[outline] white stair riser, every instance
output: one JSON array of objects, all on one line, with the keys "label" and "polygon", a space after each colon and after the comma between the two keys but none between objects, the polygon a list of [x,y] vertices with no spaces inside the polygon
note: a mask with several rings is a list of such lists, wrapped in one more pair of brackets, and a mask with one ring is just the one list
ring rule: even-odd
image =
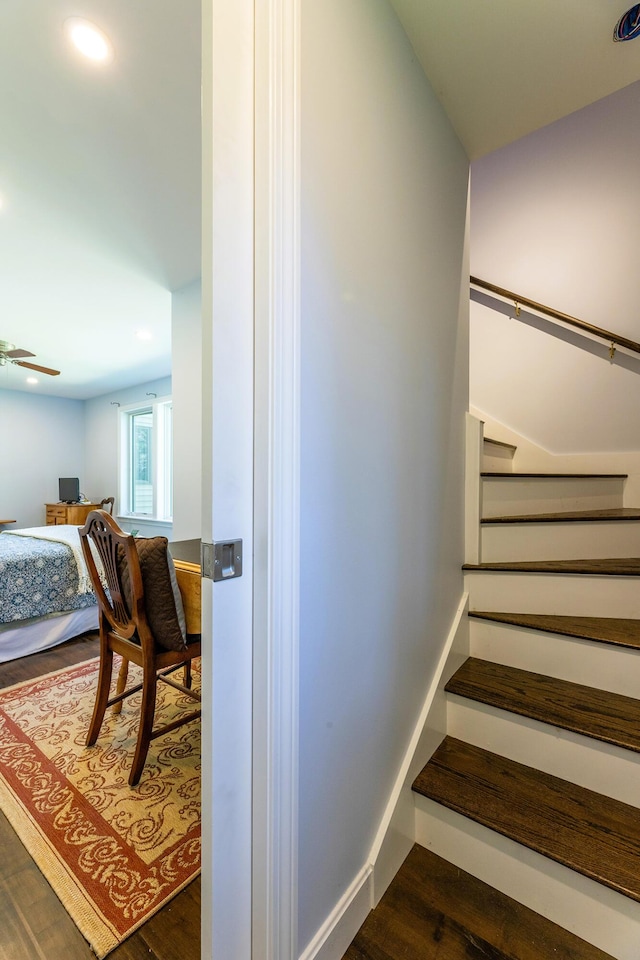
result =
[{"label": "white stair riser", "polygon": [[448,735],[560,778],[640,808],[640,755],[526,717],[522,717],[485,704],[450,694],[447,699]]},{"label": "white stair riser", "polygon": [[640,556],[640,521],[624,521],[608,522],[600,521],[596,523],[585,523],[579,522],[484,524],[481,530],[481,562],[571,559],[597,559],[615,557],[631,557]]},{"label": "white stair riser", "polygon": [[640,650],[544,632],[470,617],[470,656],[636,698],[640,698]]},{"label": "white stair riser", "polygon": [[640,937],[640,904],[568,869],[424,797],[416,796],[416,841],[425,847],[603,950],[618,960],[638,960]]},{"label": "white stair riser", "polygon": [[530,613],[603,617],[640,618],[640,577],[630,577],[504,572],[468,572],[465,578],[466,588],[469,592],[469,609]]},{"label": "white stair riser", "polygon": [[623,506],[623,481],[615,479],[589,478],[574,479],[562,478],[540,478],[510,477],[509,479],[483,478],[483,517],[510,516],[525,514],[618,508]]},{"label": "white stair riser", "polygon": [[499,455],[493,455],[485,452],[482,458],[482,472],[494,472],[511,473],[513,469],[511,457],[503,457]]},{"label": "white stair riser", "polygon": [[490,440],[484,439],[482,446],[482,472],[504,472],[508,473],[512,472],[513,466],[513,459],[515,451],[512,447],[505,447],[501,445],[492,443]]}]

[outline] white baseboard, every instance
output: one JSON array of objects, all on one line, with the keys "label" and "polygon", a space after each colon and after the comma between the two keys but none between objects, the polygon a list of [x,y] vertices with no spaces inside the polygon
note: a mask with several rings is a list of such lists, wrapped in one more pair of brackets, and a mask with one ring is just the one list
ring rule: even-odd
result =
[{"label": "white baseboard", "polygon": [[446,734],[446,707],[444,687],[451,675],[469,654],[468,593],[463,593],[454,616],[416,724],[407,748],[369,856],[369,862],[374,870],[373,883],[373,905],[377,904],[394,877],[415,841],[414,799],[411,787],[416,776],[426,763]]},{"label": "white baseboard", "polygon": [[415,841],[415,827],[414,804],[411,788],[413,781],[445,735],[445,714],[444,685],[452,673],[468,655],[468,594],[464,593],[460,600],[430,684],[417,722],[411,737],[377,834],[370,852],[368,860],[302,953],[299,960],[341,960],[368,914],[384,893]]},{"label": "white baseboard", "polygon": [[341,960],[372,907],[372,866],[366,865],[359,873],[300,956],[299,960]]}]

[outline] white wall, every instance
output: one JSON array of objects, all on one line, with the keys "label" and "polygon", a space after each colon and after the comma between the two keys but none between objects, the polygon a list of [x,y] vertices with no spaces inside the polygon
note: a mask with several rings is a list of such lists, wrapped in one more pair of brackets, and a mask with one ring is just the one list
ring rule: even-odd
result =
[{"label": "white wall", "polygon": [[[640,313],[637,306],[637,257],[640,246],[640,197],[637,190],[637,159],[640,154],[640,84],[636,83],[473,164],[471,180],[471,272],[475,275],[640,342]],[[475,407],[554,454],[589,453],[595,451],[634,451],[640,449],[640,356],[625,362],[620,354],[609,364],[607,344],[600,346],[598,356],[473,303],[471,313],[471,401]]]},{"label": "white wall", "polygon": [[173,451],[174,473],[173,517],[173,538],[177,540],[200,538],[201,534],[202,410],[202,324],[201,283],[199,280],[172,293],[172,367],[174,440]]},{"label": "white wall", "polygon": [[[85,401],[85,486],[83,490],[90,499],[100,501],[103,497],[116,496],[115,516],[118,510],[118,404],[124,405],[136,402],[148,402],[151,398],[146,393],[154,393],[159,397],[171,395],[173,382],[167,377]],[[122,529],[138,528],[142,536],[162,535],[171,537],[171,524],[156,524],[136,519],[136,521],[122,521]]]},{"label": "white wall", "polygon": [[84,454],[84,403],[78,401],[0,389],[0,519],[13,519],[18,521],[8,529],[43,525],[45,521],[45,502],[58,502],[58,477],[79,476],[80,488],[84,493],[87,478]]},{"label": "white wall", "polygon": [[462,461],[467,359],[466,309],[459,315],[468,168],[466,157],[386,0],[303,0],[302,9],[302,368],[299,934],[301,950],[312,939],[365,862],[462,590]]}]

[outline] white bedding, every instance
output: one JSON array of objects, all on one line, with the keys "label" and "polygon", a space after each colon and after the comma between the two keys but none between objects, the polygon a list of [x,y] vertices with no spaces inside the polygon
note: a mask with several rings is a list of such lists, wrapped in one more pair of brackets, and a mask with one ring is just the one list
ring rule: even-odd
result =
[{"label": "white bedding", "polygon": [[0,663],[8,661],[50,648],[85,632],[98,629],[98,606],[94,605],[89,607],[71,612],[22,622],[18,625],[13,623],[0,627]]}]

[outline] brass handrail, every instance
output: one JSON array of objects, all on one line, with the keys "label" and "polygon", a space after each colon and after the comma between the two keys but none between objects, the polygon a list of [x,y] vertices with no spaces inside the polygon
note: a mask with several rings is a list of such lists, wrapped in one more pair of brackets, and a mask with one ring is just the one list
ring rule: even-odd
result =
[{"label": "brass handrail", "polygon": [[550,317],[599,337],[609,342],[611,358],[615,350],[615,344],[640,354],[640,344],[634,341],[566,314],[508,290],[475,277],[471,276],[470,281],[471,285],[482,288],[514,302],[518,317],[520,305],[530,307]]}]

